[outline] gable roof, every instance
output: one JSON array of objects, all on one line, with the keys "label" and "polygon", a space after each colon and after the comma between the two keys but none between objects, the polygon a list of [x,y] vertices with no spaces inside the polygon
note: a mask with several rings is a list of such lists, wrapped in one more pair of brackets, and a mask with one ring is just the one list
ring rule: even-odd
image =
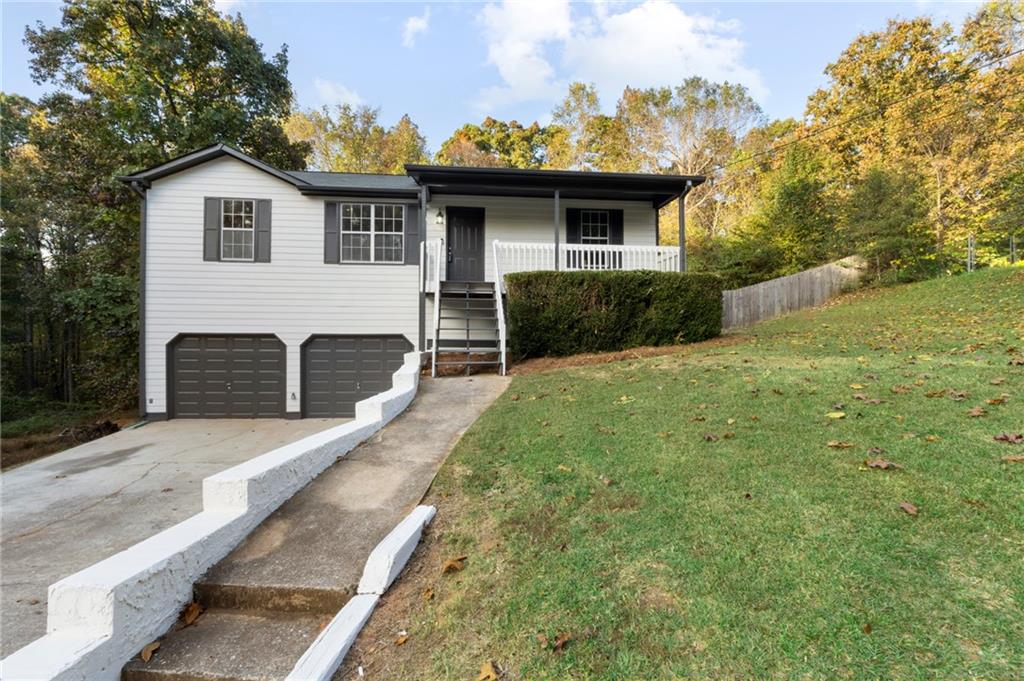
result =
[{"label": "gable roof", "polygon": [[144,187],[148,187],[152,181],[162,178],[224,156],[229,156],[291,184],[295,186],[306,185],[306,182],[273,167],[223,143],[218,143],[193,152],[188,153],[168,161],[130,175],[120,178],[124,183],[141,183]]}]

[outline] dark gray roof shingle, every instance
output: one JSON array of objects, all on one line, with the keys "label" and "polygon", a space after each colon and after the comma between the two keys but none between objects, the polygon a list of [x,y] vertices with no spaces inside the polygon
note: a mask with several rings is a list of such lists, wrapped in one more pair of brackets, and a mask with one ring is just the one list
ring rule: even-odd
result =
[{"label": "dark gray roof shingle", "polygon": [[371,190],[408,191],[415,192],[419,189],[414,179],[406,175],[395,175],[306,171],[287,171],[288,174],[301,181],[316,187],[336,189],[357,190],[362,189]]}]

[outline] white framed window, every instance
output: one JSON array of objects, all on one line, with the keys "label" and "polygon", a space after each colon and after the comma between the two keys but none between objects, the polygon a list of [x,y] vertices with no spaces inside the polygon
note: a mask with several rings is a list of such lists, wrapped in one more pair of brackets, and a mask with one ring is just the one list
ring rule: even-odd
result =
[{"label": "white framed window", "polygon": [[610,230],[610,212],[606,210],[593,210],[585,209],[580,211],[580,236],[582,244],[600,244],[605,245],[609,244]]},{"label": "white framed window", "polygon": [[228,261],[254,261],[255,205],[255,200],[247,199],[221,199],[221,260]]},{"label": "white framed window", "polygon": [[399,204],[371,204],[341,203],[340,234],[341,262],[404,263],[404,229],[405,207]]}]

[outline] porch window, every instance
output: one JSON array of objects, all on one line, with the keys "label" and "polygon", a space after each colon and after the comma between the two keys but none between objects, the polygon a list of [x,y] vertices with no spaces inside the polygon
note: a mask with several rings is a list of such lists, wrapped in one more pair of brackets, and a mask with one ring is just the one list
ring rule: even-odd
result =
[{"label": "porch window", "polygon": [[344,203],[340,205],[341,211],[340,229],[341,235],[341,262],[365,262],[402,263],[404,258],[404,206],[397,204],[366,204]]},{"label": "porch window", "polygon": [[221,199],[221,260],[228,261],[254,261],[254,243],[255,201],[246,199]]},{"label": "porch window", "polygon": [[580,211],[580,239],[582,244],[586,244],[605,245],[609,244],[610,228],[610,213],[606,210],[589,210],[585,209]]}]

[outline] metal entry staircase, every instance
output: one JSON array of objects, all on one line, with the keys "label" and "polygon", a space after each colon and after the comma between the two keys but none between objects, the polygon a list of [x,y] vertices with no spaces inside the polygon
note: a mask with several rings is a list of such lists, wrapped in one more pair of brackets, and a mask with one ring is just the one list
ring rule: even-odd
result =
[{"label": "metal entry staircase", "polygon": [[473,367],[495,367],[500,373],[504,373],[503,356],[501,344],[500,303],[497,299],[494,284],[490,282],[439,282],[439,288],[435,293],[435,326],[432,350],[434,376],[440,366],[464,366],[468,376]]}]

